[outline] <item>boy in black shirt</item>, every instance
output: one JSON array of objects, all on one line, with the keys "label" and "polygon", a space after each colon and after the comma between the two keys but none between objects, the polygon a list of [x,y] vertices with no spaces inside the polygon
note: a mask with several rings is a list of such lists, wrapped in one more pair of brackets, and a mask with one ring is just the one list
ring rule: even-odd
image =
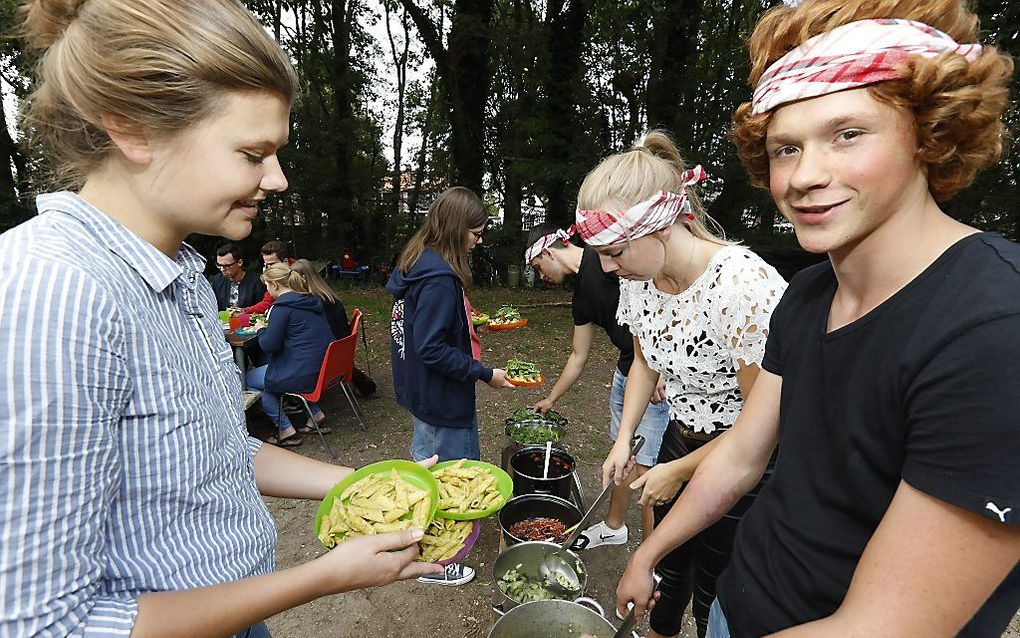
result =
[{"label": "boy in black shirt", "polygon": [[[573,329],[572,350],[560,375],[549,395],[534,406],[541,414],[548,412],[579,378],[586,364],[596,333],[596,326],[602,328],[619,352],[610,399],[611,439],[615,441],[619,428],[625,384],[634,355],[633,337],[627,327],[619,325],[616,316],[619,299],[619,279],[602,271],[598,254],[589,248],[582,248],[569,242],[569,234],[550,224],[543,224],[534,228],[529,235],[526,259],[544,281],[556,285],[562,284],[567,276],[575,275],[577,279],[575,292],[572,299]],[[603,545],[627,543],[628,533],[625,518],[631,495],[629,484],[655,464],[669,415],[668,406],[664,400],[664,383],[662,379],[635,433],[645,437],[646,441],[636,460],[635,471],[630,474],[627,482],[613,490],[606,518],[588,528],[582,533],[588,540],[587,548]],[[642,530],[647,534],[653,527],[651,506],[642,509]]]},{"label": "boy in black shirt", "polygon": [[750,40],[754,100],[738,108],[733,135],[753,184],[768,188],[806,250],[828,253],[830,260],[797,275],[773,314],[763,368],[736,424],[705,458],[670,514],[632,557],[617,592],[621,611],[632,600],[643,612],[652,594],[652,569],[659,558],[723,514],[760,476],[777,442],[781,450],[774,474],[739,527],[730,565],[720,580],[708,636],[999,636],[1020,604],[1020,517],[1014,514],[1020,503],[1020,246],[951,220],[937,205],[969,184],[979,170],[999,159],[1011,61],[990,47],[974,44],[978,25],[961,0],[891,1],[870,4],[808,0],[796,6],[781,5],[764,15]]}]

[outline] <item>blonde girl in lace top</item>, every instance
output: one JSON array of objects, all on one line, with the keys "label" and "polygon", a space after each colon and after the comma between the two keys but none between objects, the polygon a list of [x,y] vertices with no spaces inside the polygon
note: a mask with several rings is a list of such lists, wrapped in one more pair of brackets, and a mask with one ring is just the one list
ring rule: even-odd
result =
[{"label": "blonde girl in lace top", "polygon": [[[629,326],[635,340],[635,359],[626,389],[620,433],[603,466],[603,480],[620,483],[629,469],[631,436],[661,372],[666,382],[666,398],[670,408],[670,423],[664,436],[657,465],[631,485],[643,490],[641,503],[654,505],[656,524],[664,518],[684,481],[689,479],[708,444],[732,425],[757,374],[764,351],[770,315],[787,284],[771,265],[746,248],[729,243],[708,228],[709,220],[691,187],[706,176],[700,167],[688,170],[669,136],[653,131],[629,151],[607,158],[587,176],[579,191],[577,227],[582,237],[599,252],[603,270],[621,276],[618,321]],[[700,636],[704,636],[709,607],[714,597],[715,579],[727,562],[737,521],[754,497],[753,492],[724,519],[666,557],[658,564],[660,599],[650,615],[651,637],[678,635],[684,611],[694,592],[694,612]]]}]

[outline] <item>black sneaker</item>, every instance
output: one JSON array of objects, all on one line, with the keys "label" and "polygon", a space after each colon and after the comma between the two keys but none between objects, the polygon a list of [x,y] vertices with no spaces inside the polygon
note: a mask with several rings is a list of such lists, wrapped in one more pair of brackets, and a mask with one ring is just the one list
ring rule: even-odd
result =
[{"label": "black sneaker", "polygon": [[465,584],[471,581],[475,576],[475,569],[458,563],[452,563],[446,567],[444,572],[437,574],[430,574],[417,578],[418,582],[436,584],[448,586],[457,586]]}]

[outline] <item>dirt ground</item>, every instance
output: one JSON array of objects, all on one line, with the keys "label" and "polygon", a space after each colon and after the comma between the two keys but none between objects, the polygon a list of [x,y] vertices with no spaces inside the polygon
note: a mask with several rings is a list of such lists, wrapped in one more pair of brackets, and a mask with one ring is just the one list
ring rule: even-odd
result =
[{"label": "dirt ground", "polygon": [[[476,580],[463,587],[445,587],[408,582],[321,599],[271,618],[267,624],[276,638],[440,637],[445,638],[485,638],[497,618],[491,608],[496,596],[491,569],[497,555],[499,528],[494,516],[483,521],[482,534],[466,562],[477,570]],[[389,364],[388,312],[391,299],[382,288],[356,288],[342,292],[348,310],[359,306],[364,313],[368,338],[368,351],[359,343],[358,366],[370,370],[379,387],[374,399],[360,399],[369,428],[363,433],[340,392],[321,403],[334,430],[326,438],[343,465],[355,467],[390,458],[408,458],[411,433],[410,416],[395,403]],[[597,494],[599,468],[608,448],[608,397],[616,351],[601,331],[585,373],[556,407],[569,419],[569,434],[562,444],[578,461],[581,479],[588,502]],[[483,334],[483,359],[491,366],[501,366],[510,357],[526,358],[538,364],[546,375],[555,379],[570,350],[571,317],[569,305],[540,305],[523,310],[530,324],[521,330]],[[312,528],[317,502],[269,498],[267,503],[278,525],[277,564],[280,569],[306,562],[323,553]],[[506,442],[502,421],[516,408],[533,404],[552,388],[549,381],[539,388],[497,391],[478,383],[478,405],[482,459],[498,464],[500,451]],[[630,543],[598,548],[582,553],[590,575],[587,594],[611,610],[617,581],[629,555],[640,541],[636,501],[629,512]],[[491,312],[504,302],[524,305],[568,302],[570,292],[558,290],[494,290],[479,290],[471,296],[474,307]],[[326,461],[327,453],[313,434],[297,451]],[[249,421],[256,433],[265,431],[267,423],[256,416]],[[1007,638],[1020,638],[1020,622],[1015,618]],[[695,638],[693,622],[688,619],[681,637]],[[647,625],[637,628],[643,636]]]}]

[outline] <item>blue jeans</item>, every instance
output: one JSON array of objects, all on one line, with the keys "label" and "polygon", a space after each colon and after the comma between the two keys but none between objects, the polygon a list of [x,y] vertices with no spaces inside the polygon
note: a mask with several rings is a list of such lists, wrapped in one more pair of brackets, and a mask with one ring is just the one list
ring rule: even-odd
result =
[{"label": "blue jeans", "polygon": [[264,623],[259,623],[236,634],[233,638],[272,638],[271,634]]},{"label": "blue jeans", "polygon": [[[265,391],[265,377],[268,366],[264,365],[250,370],[246,374],[246,384],[249,389],[262,391],[261,404],[267,416],[282,432],[292,427],[288,416],[280,411],[280,395]],[[315,403],[308,403],[314,415],[322,412]]]},{"label": "blue jeans", "polygon": [[730,633],[727,621],[721,607],[718,599],[714,599],[710,609],[706,638],[730,638]]},{"label": "blue jeans", "polygon": [[480,447],[477,416],[477,412],[473,418],[472,428],[457,428],[434,426],[423,421],[412,415],[413,435],[411,449],[411,459],[417,462],[438,454],[440,461],[459,459],[463,458],[476,460],[480,460]]},{"label": "blue jeans", "polygon": [[[669,422],[669,407],[667,401],[656,404],[649,403],[634,433],[644,437],[646,442],[636,458],[637,463],[646,467],[654,466],[657,461],[664,432]],[[614,442],[618,435],[623,407],[625,388],[627,378],[616,367],[614,375],[610,399],[610,411],[611,421],[610,432],[611,438]]]}]

